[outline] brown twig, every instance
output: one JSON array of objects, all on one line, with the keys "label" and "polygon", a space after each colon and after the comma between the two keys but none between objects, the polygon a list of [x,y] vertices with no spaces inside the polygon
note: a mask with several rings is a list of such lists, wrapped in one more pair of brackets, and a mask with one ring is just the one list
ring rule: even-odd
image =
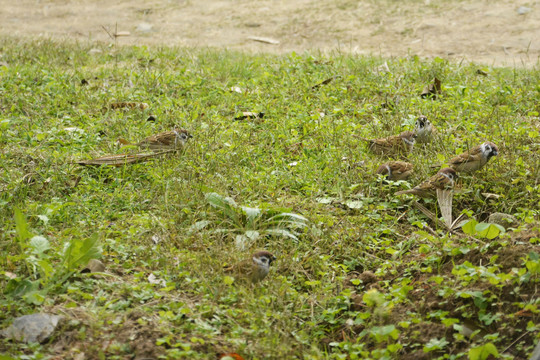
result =
[{"label": "brown twig", "polygon": [[525,336],[530,333],[532,332],[528,331],[527,332],[523,334],[520,336],[515,340],[507,347],[501,352],[501,354],[506,352],[507,351],[520,340]]}]

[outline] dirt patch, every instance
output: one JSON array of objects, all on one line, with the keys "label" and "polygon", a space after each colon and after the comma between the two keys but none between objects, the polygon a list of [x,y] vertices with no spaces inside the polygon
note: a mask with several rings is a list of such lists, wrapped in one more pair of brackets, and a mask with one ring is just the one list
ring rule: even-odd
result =
[{"label": "dirt patch", "polygon": [[134,311],[128,314],[124,320],[117,325],[101,327],[97,325],[99,321],[91,316],[82,309],[69,309],[71,320],[61,331],[61,335],[52,340],[50,345],[53,350],[54,359],[64,359],[68,358],[81,359],[100,359],[104,356],[109,357],[115,356],[133,359],[156,359],[164,353],[164,348],[155,344],[158,339],[164,336],[157,322],[149,315],[142,312]]},{"label": "dirt patch", "polygon": [[[496,2],[465,0],[438,1],[432,0],[398,2],[386,0],[201,0],[154,1],[140,0],[86,1],[82,0],[60,1],[21,0],[3,3],[0,15],[0,34],[29,37],[49,37],[82,41],[112,41],[106,31],[112,34],[116,31],[129,31],[131,35],[117,38],[119,44],[156,44],[203,47],[214,47],[257,52],[282,53],[312,51],[332,51],[389,56],[418,55],[422,57],[440,57],[461,61],[474,61],[490,64],[517,66],[530,66],[536,64],[540,55],[540,6],[537,2],[504,0]],[[264,37],[278,40],[278,44],[255,41],[249,37]]]},{"label": "dirt patch", "polygon": [[[538,315],[520,305],[531,301],[537,297],[537,281],[491,283],[486,277],[480,277],[467,283],[462,282],[468,277],[455,276],[465,263],[486,268],[497,266],[496,274],[506,274],[517,271],[525,266],[524,260],[530,252],[539,252],[540,246],[525,242],[538,237],[538,230],[530,227],[524,231],[510,233],[510,244],[503,246],[493,246],[483,250],[475,248],[465,254],[447,255],[437,272],[432,273],[410,270],[423,262],[421,254],[411,253],[402,261],[404,267],[397,269],[398,278],[393,274],[386,278],[377,277],[371,270],[361,273],[354,271],[348,274],[344,281],[343,286],[351,291],[349,311],[364,312],[371,310],[363,301],[363,294],[372,288],[384,294],[392,289],[395,279],[399,281],[408,272],[412,280],[406,301],[398,303],[386,317],[377,319],[385,324],[399,324],[410,320],[410,314],[416,314],[421,321],[400,329],[399,341],[409,345],[399,357],[406,359],[427,359],[444,354],[438,350],[428,353],[423,352],[423,346],[431,341],[444,339],[449,343],[443,351],[454,354],[467,351],[476,340],[484,335],[499,333],[499,338],[506,340],[499,345],[507,352],[517,357],[525,357],[527,349],[534,344],[534,333],[525,331],[529,322],[538,323]],[[342,341],[347,338],[353,338],[366,329],[361,325],[356,327],[345,327],[334,332],[327,341]],[[443,323],[442,319],[456,319],[458,328]],[[444,280],[440,285],[429,279],[434,275],[443,276]],[[461,341],[456,341],[455,336],[459,327],[464,337]],[[486,321],[482,314],[490,314],[494,316],[491,321]],[[448,284],[454,284],[455,292],[448,292]],[[470,340],[469,335],[476,331],[478,335]]]}]

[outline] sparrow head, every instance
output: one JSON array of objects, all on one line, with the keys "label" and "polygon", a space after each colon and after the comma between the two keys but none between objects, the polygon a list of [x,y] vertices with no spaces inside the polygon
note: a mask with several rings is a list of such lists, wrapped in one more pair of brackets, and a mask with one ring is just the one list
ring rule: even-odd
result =
[{"label": "sparrow head", "polygon": [[445,176],[452,181],[453,181],[457,180],[458,176],[456,171],[453,169],[448,167],[440,170],[439,173]]},{"label": "sparrow head", "polygon": [[430,126],[430,122],[427,118],[427,117],[422,115],[418,117],[418,118],[415,125],[415,129],[416,131],[420,131],[424,129],[424,128],[428,128]]},{"label": "sparrow head", "polygon": [[174,132],[178,141],[184,143],[189,139],[193,137],[186,129],[176,129],[178,128],[174,129]]},{"label": "sparrow head", "polygon": [[256,264],[265,268],[269,268],[272,263],[272,262],[276,260],[276,257],[271,253],[267,251],[259,251],[255,253],[254,253],[252,257],[253,260]]},{"label": "sparrow head", "polygon": [[496,156],[500,153],[499,152],[498,148],[494,143],[487,141],[481,145],[481,150],[483,155],[489,160],[491,157]]},{"label": "sparrow head", "polygon": [[376,172],[376,174],[385,175],[387,179],[390,177],[391,177],[392,172],[390,167],[388,163],[386,163],[381,165],[380,165]]},{"label": "sparrow head", "polygon": [[412,145],[416,142],[417,134],[411,131],[404,131],[399,135],[404,142],[408,144]]}]

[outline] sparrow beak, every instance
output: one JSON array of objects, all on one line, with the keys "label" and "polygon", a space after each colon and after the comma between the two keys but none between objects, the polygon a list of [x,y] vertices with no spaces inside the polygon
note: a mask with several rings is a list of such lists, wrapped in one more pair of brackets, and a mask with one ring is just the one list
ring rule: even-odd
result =
[{"label": "sparrow beak", "polygon": [[189,137],[187,138],[192,138],[194,137],[190,134],[186,135]]}]

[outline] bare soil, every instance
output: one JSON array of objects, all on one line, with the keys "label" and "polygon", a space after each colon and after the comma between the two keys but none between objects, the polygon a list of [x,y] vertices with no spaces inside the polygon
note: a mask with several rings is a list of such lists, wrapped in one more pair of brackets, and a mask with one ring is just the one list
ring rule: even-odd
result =
[{"label": "bare soil", "polygon": [[[395,56],[417,55],[421,57],[440,57],[458,61],[474,61],[489,65],[530,66],[537,64],[540,54],[540,1],[436,0],[222,0],[38,0],[0,0],[0,36],[37,37],[83,41],[110,41],[115,31],[131,33],[117,39],[119,44],[159,45],[222,48],[252,52],[283,53],[313,51],[337,51],[350,53]],[[275,39],[279,45],[249,40],[250,36]]]}]

